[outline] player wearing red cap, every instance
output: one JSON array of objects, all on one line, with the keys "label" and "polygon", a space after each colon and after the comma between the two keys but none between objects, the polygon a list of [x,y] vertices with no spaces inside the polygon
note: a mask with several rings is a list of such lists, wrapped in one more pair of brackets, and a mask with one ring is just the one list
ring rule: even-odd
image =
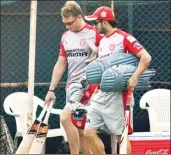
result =
[{"label": "player wearing red cap", "polygon": [[[98,58],[103,59],[109,56],[115,52],[129,52],[135,55],[140,58],[140,60],[137,68],[128,81],[128,88],[134,89],[137,84],[138,78],[146,69],[149,65],[151,60],[151,56],[149,54],[144,48],[132,35],[117,28],[116,27],[116,21],[115,16],[112,9],[108,7],[102,6],[97,9],[93,14],[89,16],[85,16],[85,19],[91,21],[95,21],[96,28],[102,33],[105,35],[100,42],[98,53]],[[108,133],[115,134],[118,142],[120,142],[121,137],[124,126],[124,112],[125,94],[128,92],[109,92],[111,93],[102,92],[99,88],[93,96],[91,100],[87,115],[87,120],[84,131],[87,138],[88,138],[89,142],[92,147],[93,153],[100,154],[105,154],[103,143],[97,135],[97,129],[102,129],[108,132]],[[130,141],[129,144],[127,152],[130,154],[131,152]],[[129,132],[131,133],[133,132],[131,127],[131,123],[129,126]],[[131,104],[133,108],[134,101],[132,96]]]}]

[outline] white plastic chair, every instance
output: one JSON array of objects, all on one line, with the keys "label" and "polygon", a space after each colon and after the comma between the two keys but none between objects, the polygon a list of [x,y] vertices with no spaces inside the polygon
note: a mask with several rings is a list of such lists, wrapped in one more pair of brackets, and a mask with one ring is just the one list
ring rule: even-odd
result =
[{"label": "white plastic chair", "polygon": [[140,102],[140,108],[145,109],[148,111],[150,126],[150,131],[153,132],[170,132],[170,95],[171,91],[166,89],[154,89],[147,92],[141,97]]},{"label": "white plastic chair", "polygon": [[[28,93],[24,92],[16,92],[7,96],[4,101],[4,109],[6,113],[15,117],[16,123],[16,132],[14,141],[16,148],[18,144],[18,137],[22,137],[27,131],[27,121],[28,97]],[[50,137],[63,136],[65,141],[67,141],[67,137],[64,129],[61,123],[60,124],[60,128],[56,129],[49,129],[47,136],[48,137]],[[44,101],[39,98],[35,96],[33,98],[33,121],[36,117],[36,112],[38,105],[42,107],[43,107]],[[61,115],[62,110],[53,108],[51,112],[53,114]]]}]

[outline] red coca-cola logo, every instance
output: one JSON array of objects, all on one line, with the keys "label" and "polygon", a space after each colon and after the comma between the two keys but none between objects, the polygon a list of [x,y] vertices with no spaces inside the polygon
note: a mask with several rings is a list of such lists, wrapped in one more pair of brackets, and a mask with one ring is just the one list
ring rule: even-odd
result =
[{"label": "red coca-cola logo", "polygon": [[168,149],[164,149],[154,150],[151,149],[147,150],[145,154],[169,154],[169,150]]}]

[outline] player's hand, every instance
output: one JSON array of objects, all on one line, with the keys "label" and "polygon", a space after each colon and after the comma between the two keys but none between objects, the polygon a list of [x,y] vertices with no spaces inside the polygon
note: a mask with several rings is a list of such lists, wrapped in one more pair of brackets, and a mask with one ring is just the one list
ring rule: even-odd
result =
[{"label": "player's hand", "polygon": [[94,43],[95,42],[93,42],[89,40],[87,40],[87,43],[89,47],[91,50],[92,51],[95,53],[97,53],[98,49]]},{"label": "player's hand", "polygon": [[87,60],[86,58],[85,63],[89,63],[94,60],[96,59],[97,55],[98,49],[95,45],[94,42],[93,42],[89,40],[87,40],[87,43],[90,49],[88,53]]},{"label": "player's hand", "polygon": [[128,81],[127,84],[127,88],[131,88],[132,90],[133,92],[136,87],[138,82],[138,77],[134,76],[131,76]]},{"label": "player's hand", "polygon": [[83,73],[82,71],[80,72],[74,72],[72,75],[72,77],[82,77]]},{"label": "player's hand", "polygon": [[72,101],[71,109],[73,112],[78,111],[82,111],[87,112],[87,108],[89,107],[89,104],[84,104],[86,105],[79,103],[81,102],[78,102],[74,101],[73,103]]},{"label": "player's hand", "polygon": [[45,104],[51,105],[50,104],[50,103],[52,100],[54,104],[56,100],[55,92],[49,91],[48,92],[45,98]]}]

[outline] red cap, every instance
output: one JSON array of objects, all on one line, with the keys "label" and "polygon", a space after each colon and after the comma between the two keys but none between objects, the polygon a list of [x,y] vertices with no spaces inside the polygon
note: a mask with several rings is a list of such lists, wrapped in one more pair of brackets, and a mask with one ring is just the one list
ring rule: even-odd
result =
[{"label": "red cap", "polygon": [[87,20],[90,21],[100,19],[98,20],[103,20],[110,21],[115,20],[115,16],[112,9],[108,7],[104,6],[100,7],[91,15],[87,16],[85,16],[86,21]]}]

